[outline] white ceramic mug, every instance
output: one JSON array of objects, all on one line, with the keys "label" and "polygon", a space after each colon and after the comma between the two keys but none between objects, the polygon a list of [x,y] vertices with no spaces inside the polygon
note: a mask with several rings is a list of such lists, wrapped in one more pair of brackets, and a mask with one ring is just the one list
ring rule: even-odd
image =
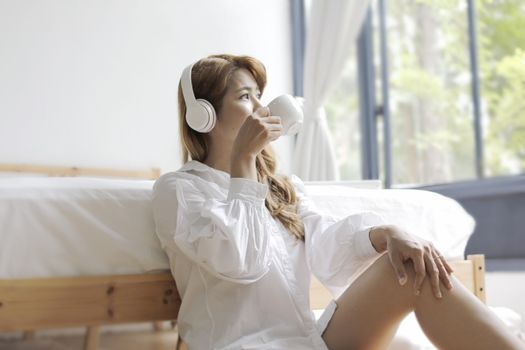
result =
[{"label": "white ceramic mug", "polygon": [[281,117],[281,123],[283,127],[282,135],[294,135],[301,129],[303,121],[303,112],[302,108],[297,100],[292,95],[284,94],[274,99],[267,105],[270,110],[270,115],[275,116]]}]

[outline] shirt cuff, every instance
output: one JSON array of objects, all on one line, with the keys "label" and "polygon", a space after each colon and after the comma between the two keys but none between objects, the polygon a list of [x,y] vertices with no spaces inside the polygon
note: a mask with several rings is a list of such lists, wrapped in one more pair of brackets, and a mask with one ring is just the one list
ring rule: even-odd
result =
[{"label": "shirt cuff", "polygon": [[255,202],[263,202],[266,198],[268,192],[269,186],[250,179],[242,178],[230,178],[230,186],[228,196],[228,200],[236,199],[240,199],[249,200]]},{"label": "shirt cuff", "polygon": [[379,255],[382,253],[377,252],[373,246],[371,242],[369,237],[369,233],[373,226],[359,231],[355,233],[354,240],[354,244],[355,250],[357,255],[364,258],[369,257],[374,257]]}]

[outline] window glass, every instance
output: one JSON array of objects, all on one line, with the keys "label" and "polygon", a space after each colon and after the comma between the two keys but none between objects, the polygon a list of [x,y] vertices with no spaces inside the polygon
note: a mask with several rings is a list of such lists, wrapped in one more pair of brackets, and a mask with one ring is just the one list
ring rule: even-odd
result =
[{"label": "window glass", "polygon": [[331,134],[335,152],[337,164],[341,180],[357,180],[362,178],[361,167],[361,134],[360,130],[357,82],[357,61],[353,52],[346,64],[341,77],[333,91],[328,97],[325,106],[328,126]]},{"label": "window glass", "polygon": [[[393,187],[406,187],[477,179],[471,68],[469,54],[469,37],[467,0],[387,0],[386,5],[386,26],[388,49],[392,169],[391,170]],[[484,173],[486,177],[525,173],[525,29],[525,1],[521,0],[475,0],[480,87]],[[353,52],[336,87],[326,103],[327,120],[332,136],[342,180],[361,179],[361,144],[357,71],[357,60]],[[373,0],[372,4],[373,16],[376,105],[382,105],[378,13],[378,0]],[[384,147],[382,118],[377,118],[378,154],[380,177],[384,179]]]},{"label": "window glass", "polygon": [[448,182],[475,178],[475,155],[471,82],[468,43],[468,23],[466,1],[439,0],[391,0],[387,2],[386,17],[386,29],[388,40],[388,55],[390,74],[390,105],[392,136],[392,184],[408,186]]},{"label": "window glass", "polygon": [[485,172],[487,176],[507,175],[525,173],[525,18],[525,0],[507,0],[503,1],[485,0],[477,1],[478,50],[483,119],[485,155]]}]

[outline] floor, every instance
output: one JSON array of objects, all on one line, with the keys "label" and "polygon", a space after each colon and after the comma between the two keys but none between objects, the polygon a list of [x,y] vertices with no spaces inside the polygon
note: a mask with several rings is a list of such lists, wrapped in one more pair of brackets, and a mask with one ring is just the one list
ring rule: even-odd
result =
[{"label": "floor", "polygon": [[518,272],[486,272],[486,280],[487,304],[491,306],[501,306],[510,308],[520,314],[523,320],[521,328],[524,333],[525,331],[525,271]]}]

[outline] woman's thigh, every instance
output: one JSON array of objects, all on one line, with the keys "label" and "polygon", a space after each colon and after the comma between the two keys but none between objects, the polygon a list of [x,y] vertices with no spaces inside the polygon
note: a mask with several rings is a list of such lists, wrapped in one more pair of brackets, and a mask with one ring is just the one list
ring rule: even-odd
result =
[{"label": "woman's thigh", "polygon": [[[380,257],[349,286],[336,302],[337,307],[323,335],[324,340],[330,350],[339,349],[380,349],[388,346],[400,322],[413,308],[413,289],[408,281],[404,286],[400,286],[390,263],[388,255],[384,254]],[[407,271],[410,275],[410,265]]]}]

